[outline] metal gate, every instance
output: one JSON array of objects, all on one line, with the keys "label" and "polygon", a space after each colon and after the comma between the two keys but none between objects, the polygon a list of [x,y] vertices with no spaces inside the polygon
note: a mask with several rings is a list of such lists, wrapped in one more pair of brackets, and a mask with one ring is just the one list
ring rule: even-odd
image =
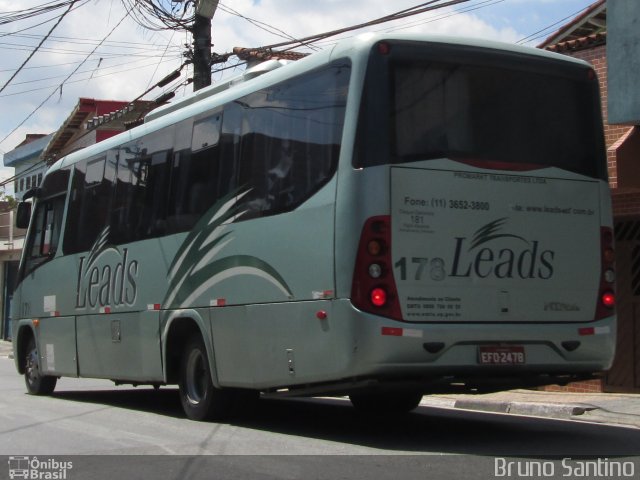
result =
[{"label": "metal gate", "polygon": [[616,250],[617,292],[617,311],[618,323],[616,356],[612,367],[605,378],[604,390],[610,392],[640,393],[640,218],[617,221],[615,227]]}]

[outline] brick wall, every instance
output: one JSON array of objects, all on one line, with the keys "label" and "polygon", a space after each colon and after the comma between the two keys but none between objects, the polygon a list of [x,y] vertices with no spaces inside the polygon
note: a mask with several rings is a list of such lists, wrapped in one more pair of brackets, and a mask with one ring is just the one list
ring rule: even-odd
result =
[{"label": "brick wall", "polygon": [[592,64],[599,80],[601,95],[601,103],[604,125],[605,141],[607,149],[607,155],[610,186],[614,189],[618,187],[615,151],[608,150],[629,130],[630,126],[612,125],[608,125],[608,112],[607,108],[608,90],[607,73],[606,44],[602,44],[594,47],[575,51],[566,51],[562,53],[588,62]]},{"label": "brick wall", "polygon": [[638,216],[640,211],[640,192],[632,191],[626,192],[617,192],[612,196],[613,210],[614,217],[617,219],[621,217]]},{"label": "brick wall", "polygon": [[[616,153],[614,144],[633,127],[608,124],[607,98],[608,94],[606,49],[606,44],[601,44],[593,47],[574,51],[562,51],[561,53],[584,60],[592,64],[599,80],[601,95],[601,103],[604,125],[605,140],[607,151],[607,158],[609,178],[609,182],[612,189],[612,197],[614,217],[620,217],[636,215],[640,215],[640,191],[618,191],[618,178],[616,164]],[[582,393],[598,393],[604,390],[603,379],[594,380],[571,383],[564,387],[553,385],[540,388],[546,391]]]},{"label": "brick wall", "polygon": [[552,385],[543,387],[543,391],[558,392],[583,393],[599,393],[603,391],[603,381],[600,379],[595,379],[593,380],[571,383],[566,386],[562,387],[557,385]]}]

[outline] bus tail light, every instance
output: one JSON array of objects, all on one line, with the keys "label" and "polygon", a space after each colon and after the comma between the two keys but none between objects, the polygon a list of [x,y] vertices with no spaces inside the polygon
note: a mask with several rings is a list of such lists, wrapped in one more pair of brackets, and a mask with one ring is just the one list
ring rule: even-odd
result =
[{"label": "bus tail light", "polygon": [[602,294],[601,300],[603,305],[609,308],[613,308],[615,305],[615,294],[612,292],[606,292]]},{"label": "bus tail light", "polygon": [[366,221],[361,234],[355,266],[351,298],[355,307],[366,312],[402,321],[402,316],[395,283],[390,267],[391,263],[391,222],[389,216],[377,216],[370,218]]},{"label": "bus tail light", "polygon": [[384,307],[387,302],[387,294],[384,288],[377,287],[372,290],[370,295],[370,299],[372,304],[377,307]]},{"label": "bus tail light", "polygon": [[601,227],[601,272],[599,292],[596,309],[596,321],[612,315],[616,302],[614,286],[615,286],[615,256],[613,230],[607,227]]}]

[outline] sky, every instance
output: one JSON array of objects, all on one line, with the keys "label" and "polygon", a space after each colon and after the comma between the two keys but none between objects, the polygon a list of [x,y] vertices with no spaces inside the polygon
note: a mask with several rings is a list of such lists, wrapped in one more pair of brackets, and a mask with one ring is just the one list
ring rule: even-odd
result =
[{"label": "sky", "polygon": [[[127,15],[125,0],[78,0],[46,39],[47,34],[68,8],[64,7],[28,18],[15,15],[18,11],[59,3],[63,0],[0,0],[0,147],[0,156],[16,147],[28,133],[51,133],[58,129],[81,97],[109,100],[132,101],[168,74],[182,65],[187,44],[191,43],[191,37],[184,31],[153,31],[142,27]],[[233,47],[257,47],[281,42],[283,35],[298,38],[360,23],[424,3],[416,0],[226,0],[220,2],[212,21],[213,52],[221,54],[232,51]],[[312,49],[328,48],[339,39],[367,31],[419,32],[474,37],[535,46],[592,4],[596,0],[469,0],[464,3],[318,42]],[[164,88],[156,88],[142,98],[151,100],[179,86],[175,94],[182,96],[192,91],[192,86],[180,86],[193,72],[186,66],[181,77]],[[232,57],[222,70],[213,74],[213,83],[243,70]],[[0,161],[0,179],[12,176],[12,169],[4,168]],[[10,79],[27,59],[27,63],[7,85]],[[40,48],[28,59],[42,41]]]}]

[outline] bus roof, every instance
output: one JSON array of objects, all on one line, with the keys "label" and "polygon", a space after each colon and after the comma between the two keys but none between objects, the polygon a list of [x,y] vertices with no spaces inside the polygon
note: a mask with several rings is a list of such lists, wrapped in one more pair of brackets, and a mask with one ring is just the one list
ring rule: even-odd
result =
[{"label": "bus roof", "polygon": [[240,75],[224,82],[210,86],[151,112],[146,116],[144,124],[81,150],[72,153],[57,161],[47,172],[72,164],[82,159],[100,154],[110,149],[187,118],[232,101],[252,92],[313,69],[332,60],[347,56],[355,61],[365,61],[375,43],[385,40],[411,41],[464,46],[490,49],[521,54],[525,56],[535,56],[583,65],[589,65],[585,62],[574,58],[540,49],[496,41],[456,36],[428,35],[412,33],[396,34],[363,33],[357,36],[340,41],[332,47],[315,53],[295,62],[270,61],[247,70]]}]

